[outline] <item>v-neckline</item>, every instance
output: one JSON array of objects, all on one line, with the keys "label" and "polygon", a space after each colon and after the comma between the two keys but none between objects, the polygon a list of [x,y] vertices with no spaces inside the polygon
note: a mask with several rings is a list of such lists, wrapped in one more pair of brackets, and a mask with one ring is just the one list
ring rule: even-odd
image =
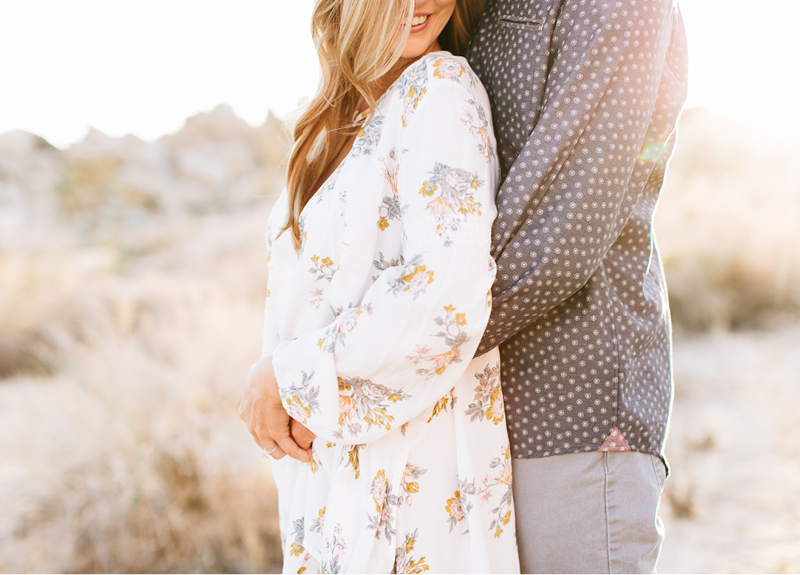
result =
[{"label": "v-neckline", "polygon": [[[362,126],[359,133],[353,141],[351,145],[350,149],[330,175],[323,181],[306,203],[301,211],[300,216],[302,219],[307,208],[312,202],[327,186],[333,180],[332,186],[336,186],[334,178],[338,179],[338,175],[344,168],[347,161],[352,155],[358,141],[365,136],[360,135],[365,134],[366,128],[368,128],[377,117],[380,110],[380,104],[384,97],[394,88],[394,83],[390,88],[385,91],[383,95],[377,100],[376,113],[367,125]],[[365,111],[360,114],[365,114]]]}]

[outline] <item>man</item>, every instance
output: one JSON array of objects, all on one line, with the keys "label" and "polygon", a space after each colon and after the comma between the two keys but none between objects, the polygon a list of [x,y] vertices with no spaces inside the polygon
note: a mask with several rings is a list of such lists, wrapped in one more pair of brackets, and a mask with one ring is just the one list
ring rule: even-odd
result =
[{"label": "man", "polygon": [[[503,179],[497,198],[499,214],[494,225],[493,252],[498,265],[491,318],[478,354],[499,344],[508,429],[512,447],[517,533],[523,572],[653,572],[664,533],[656,512],[666,472],[663,449],[671,400],[670,326],[663,273],[652,230],[653,214],[674,140],[675,124],[686,94],[686,56],[683,24],[673,0],[490,0],[470,46],[469,59],[490,95]],[[308,461],[309,431],[292,421],[292,430],[274,423],[289,419],[277,398],[265,398],[258,385],[264,374],[251,373],[240,413],[258,442],[276,446],[272,457],[290,456]]]},{"label": "man", "polygon": [[668,160],[673,149],[677,119],[686,95],[686,47],[682,19],[673,0],[490,0],[470,48],[469,61],[489,92],[503,178],[497,199],[499,213],[493,229],[493,253],[498,265],[491,318],[478,353],[500,344],[502,382],[513,457],[514,491],[521,564],[524,572],[653,572],[664,533],[656,512],[666,472],[663,450],[672,395],[670,326],[663,272],[652,230],[653,216]]}]

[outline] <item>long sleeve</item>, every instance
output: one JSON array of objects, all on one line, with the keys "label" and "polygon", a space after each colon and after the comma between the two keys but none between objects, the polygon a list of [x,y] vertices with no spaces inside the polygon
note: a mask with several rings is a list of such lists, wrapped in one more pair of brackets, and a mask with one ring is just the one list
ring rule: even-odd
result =
[{"label": "long sleeve", "polygon": [[[439,64],[440,75],[428,74],[426,89],[413,89],[409,107],[396,131],[385,130],[383,138],[397,134],[398,144],[384,160],[388,194],[380,206],[355,205],[359,190],[349,189],[343,253],[330,285],[332,303],[341,299],[338,292],[357,282],[347,280],[377,271],[377,277],[360,297],[336,313],[332,323],[279,344],[273,352],[273,364],[286,410],[321,438],[333,442],[360,444],[371,443],[433,408],[458,380],[476,349],[490,313],[489,294],[496,270],[489,253],[491,224],[495,214],[493,195],[498,176],[491,129],[485,109],[463,83],[468,82],[468,71],[454,60],[445,57]],[[377,225],[362,237],[378,237],[386,225],[403,226],[402,257],[395,261],[363,267],[365,255],[373,253],[374,245],[362,245],[358,229]]]},{"label": "long sleeve", "polygon": [[[493,253],[498,265],[492,314],[478,353],[504,342],[570,298],[590,280],[625,227],[646,186],[659,188],[674,141],[674,128],[686,91],[685,41],[680,16],[672,0],[629,0],[618,2],[564,0],[555,19],[543,96],[531,134],[505,134],[509,142],[524,138],[497,195],[498,217],[493,226]],[[501,150],[504,136],[499,137]]]}]

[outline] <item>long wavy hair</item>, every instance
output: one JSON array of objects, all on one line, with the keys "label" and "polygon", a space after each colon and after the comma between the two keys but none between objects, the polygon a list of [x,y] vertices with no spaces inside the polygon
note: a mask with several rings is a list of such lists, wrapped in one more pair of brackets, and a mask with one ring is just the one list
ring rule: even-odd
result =
[{"label": "long wavy hair", "polygon": [[[322,74],[318,91],[296,121],[293,130],[294,143],[288,164],[287,179],[289,211],[283,231],[291,230],[295,250],[301,247],[300,213],[315,191],[314,186],[325,170],[339,154],[348,139],[362,125],[353,121],[361,103],[367,102],[367,121],[372,118],[377,106],[371,87],[399,61],[406,44],[415,7],[415,0],[317,0],[312,18],[311,29],[318,55]],[[438,38],[441,47],[457,55],[465,55],[471,34],[483,11],[484,0],[457,0],[453,14]]]}]

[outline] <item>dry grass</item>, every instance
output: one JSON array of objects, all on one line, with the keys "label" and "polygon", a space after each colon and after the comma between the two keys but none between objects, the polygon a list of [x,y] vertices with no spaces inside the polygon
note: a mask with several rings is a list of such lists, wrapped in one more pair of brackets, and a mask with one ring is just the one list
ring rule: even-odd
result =
[{"label": "dry grass", "polygon": [[[249,365],[258,355],[265,269],[262,244],[266,205],[256,213],[200,220],[169,248],[124,265],[120,252],[109,248],[64,253],[8,255],[0,259],[4,287],[2,323],[16,347],[56,374],[33,379],[24,373],[3,383],[1,404],[12,417],[3,419],[2,432],[16,441],[3,447],[0,488],[6,500],[2,502],[0,565],[2,571],[156,572],[163,571],[261,571],[275,569],[280,559],[274,491],[267,468],[235,415],[241,387]],[[36,334],[39,349],[25,345],[29,334]],[[6,372],[14,370],[13,361],[4,365]]]},{"label": "dry grass", "polygon": [[275,489],[269,470],[236,413],[242,385],[251,363],[259,357],[266,272],[263,235],[282,146],[273,139],[274,127],[251,129],[223,110],[191,120],[182,132],[151,145],[129,138],[114,141],[96,133],[68,152],[58,152],[18,133],[0,143],[0,203],[7,198],[19,211],[3,214],[8,224],[0,238],[0,432],[6,439],[0,448],[0,572],[261,572],[278,570],[281,562]]},{"label": "dry grass", "polygon": [[679,327],[692,331],[739,329],[768,326],[775,317],[798,314],[800,310],[800,155],[796,144],[788,138],[770,135],[694,108],[681,117],[678,146],[672,160],[656,219],[656,229],[666,269],[673,319]]}]

